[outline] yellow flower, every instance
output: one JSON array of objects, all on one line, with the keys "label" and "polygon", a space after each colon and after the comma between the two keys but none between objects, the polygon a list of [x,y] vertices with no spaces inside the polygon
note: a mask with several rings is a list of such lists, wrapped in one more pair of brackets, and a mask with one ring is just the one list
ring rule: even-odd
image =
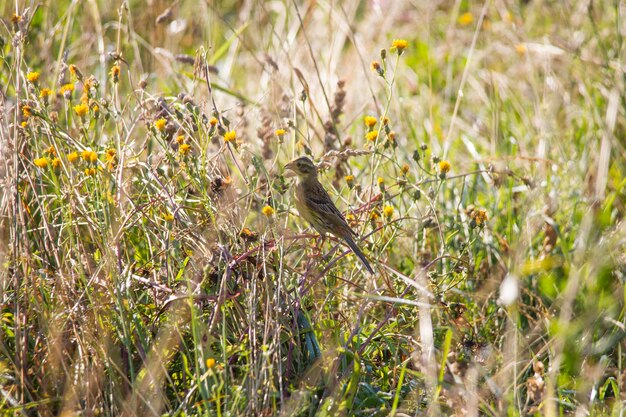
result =
[{"label": "yellow flower", "polygon": [[445,174],[447,174],[450,170],[451,166],[450,162],[446,161],[447,160],[443,160],[438,163],[440,173]]},{"label": "yellow flower", "polygon": [[88,176],[95,176],[96,172],[96,169],[94,168],[85,168],[84,173]]},{"label": "yellow flower", "polygon": [[48,88],[42,88],[40,92],[39,98],[45,99],[49,97],[52,93],[52,90]]},{"label": "yellow flower", "polygon": [[408,46],[408,41],[404,39],[394,39],[392,43],[392,48],[396,50],[398,54],[402,54],[403,50],[407,48]]},{"label": "yellow flower", "polygon": [[191,145],[184,143],[179,145],[179,153],[182,155],[186,155],[190,152],[191,148]]},{"label": "yellow flower", "polygon": [[270,217],[274,215],[275,214],[275,210],[270,206],[269,205],[265,205],[262,209],[262,212],[266,217]]},{"label": "yellow flower", "polygon": [[82,80],[83,77],[81,72],[76,65],[72,64],[69,67],[69,71],[72,76],[78,78],[76,79]]},{"label": "yellow flower", "polygon": [[71,96],[74,90],[74,84],[70,83],[60,86],[59,93],[62,95],[67,99],[71,98]]},{"label": "yellow flower", "polygon": [[379,218],[379,214],[377,210],[373,210],[370,214],[370,220],[374,221]]},{"label": "yellow flower", "polygon": [[60,167],[61,163],[61,162],[60,158],[56,157],[52,160],[52,166],[53,168],[57,168]]},{"label": "yellow flower", "polygon": [[73,107],[74,110],[78,116],[83,117],[87,114],[89,110],[89,106],[86,104],[80,104]]},{"label": "yellow flower", "polygon": [[488,219],[487,211],[479,209],[474,211],[474,215],[473,217],[475,221],[478,226],[482,226]]},{"label": "yellow flower", "polygon": [[218,119],[216,117],[212,117],[209,121],[210,125],[212,126],[216,126],[218,123]]},{"label": "yellow flower", "polygon": [[350,188],[352,188],[354,184],[354,181],[355,179],[353,175],[348,175],[344,177],[347,184]]},{"label": "yellow flower", "polygon": [[464,26],[468,25],[472,23],[474,19],[473,14],[470,12],[466,12],[459,16],[458,21],[458,22],[460,25]]},{"label": "yellow flower", "polygon": [[97,153],[93,151],[89,150],[84,150],[83,152],[82,150],[81,157],[86,161],[91,162],[95,162],[97,159]]},{"label": "yellow flower", "polygon": [[21,123],[21,127],[24,128],[26,128],[28,126],[28,122],[26,121],[22,121]]},{"label": "yellow flower", "polygon": [[401,171],[402,175],[406,175],[408,172],[410,168],[408,164],[405,163],[401,168]]},{"label": "yellow flower", "polygon": [[185,136],[183,135],[178,135],[176,139],[176,141],[179,145],[183,144],[185,140]]},{"label": "yellow flower", "polygon": [[35,165],[36,166],[40,168],[46,168],[48,165],[48,159],[45,157],[41,157],[43,158],[37,158],[33,161]]},{"label": "yellow flower", "polygon": [[38,72],[32,71],[34,72],[29,72],[26,77],[29,82],[34,84],[38,82],[40,75],[40,73]]},{"label": "yellow flower", "polygon": [[515,48],[516,48],[516,52],[520,55],[524,55],[527,51],[527,49],[526,44],[522,43],[518,44],[517,44]]},{"label": "yellow flower", "polygon": [[174,218],[173,214],[168,211],[162,215],[163,219],[169,222],[171,222],[175,219]]},{"label": "yellow flower", "polygon": [[83,82],[83,84],[84,90],[88,91],[93,87],[97,87],[97,81],[94,76],[90,76],[88,79]]},{"label": "yellow flower", "polygon": [[206,365],[208,369],[210,369],[214,368],[216,363],[215,359],[211,358],[208,358],[206,361]]},{"label": "yellow flower", "polygon": [[70,163],[72,163],[76,161],[79,157],[78,153],[75,151],[67,155],[67,158]]},{"label": "yellow flower", "polygon": [[54,146],[52,145],[45,151],[49,154],[52,155],[56,155],[56,150]]},{"label": "yellow flower", "polygon": [[377,183],[380,188],[384,191],[385,187],[384,180],[382,177],[378,177],[377,179]]},{"label": "yellow flower", "polygon": [[163,131],[165,129],[167,122],[167,120],[163,118],[159,118],[161,119],[156,120],[154,124],[155,128],[159,131]]},{"label": "yellow flower", "polygon": [[120,66],[118,65],[114,65],[111,69],[110,74],[112,78],[114,83],[116,83],[119,81],[119,77],[121,72]]},{"label": "yellow flower", "polygon": [[239,235],[241,237],[245,240],[248,241],[256,241],[258,238],[258,233],[253,231],[250,229],[246,227],[244,227],[241,231]]},{"label": "yellow flower", "polygon": [[28,118],[32,116],[32,107],[28,105],[24,105],[23,107],[22,105],[22,113],[24,118]]},{"label": "yellow flower", "polygon": [[236,132],[234,131],[229,131],[224,134],[224,141],[227,142],[232,142],[236,140]]},{"label": "yellow flower", "polygon": [[385,73],[384,69],[378,61],[372,61],[370,67],[371,65],[371,69],[376,72],[379,76],[383,77]]},{"label": "yellow flower", "polygon": [[371,131],[366,134],[366,138],[368,141],[372,141],[372,142],[376,140],[378,136],[378,132],[376,131]]},{"label": "yellow flower", "polygon": [[376,125],[377,121],[377,120],[375,117],[371,116],[365,116],[364,118],[364,122],[367,127],[370,128],[374,127]]},{"label": "yellow flower", "polygon": [[383,212],[384,214],[388,219],[392,217],[394,212],[394,210],[393,206],[389,205],[387,205],[383,208]]},{"label": "yellow flower", "polygon": [[277,137],[282,138],[286,133],[287,132],[283,129],[277,129],[275,132],[276,136],[279,136]]},{"label": "yellow flower", "polygon": [[109,162],[114,161],[116,157],[116,150],[113,148],[108,148],[105,154],[106,161]]}]

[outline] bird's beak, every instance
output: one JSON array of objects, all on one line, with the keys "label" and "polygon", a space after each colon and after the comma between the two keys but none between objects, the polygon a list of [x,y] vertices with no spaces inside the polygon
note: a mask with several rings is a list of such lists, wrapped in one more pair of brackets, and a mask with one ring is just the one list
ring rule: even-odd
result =
[{"label": "bird's beak", "polygon": [[284,166],[286,172],[284,176],[284,177],[289,178],[295,177],[296,175],[296,173],[294,169],[294,162],[296,161],[292,161],[288,163]]}]

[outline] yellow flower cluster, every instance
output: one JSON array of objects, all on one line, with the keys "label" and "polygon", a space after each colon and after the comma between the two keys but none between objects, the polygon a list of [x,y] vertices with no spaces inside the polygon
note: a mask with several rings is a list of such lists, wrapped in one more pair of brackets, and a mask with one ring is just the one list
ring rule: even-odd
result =
[{"label": "yellow flower cluster", "polygon": [[[33,160],[34,165],[39,168],[46,168],[50,165],[55,169],[60,167],[62,163],[61,158],[57,157],[57,152],[54,146],[51,146],[44,152],[50,156],[46,157],[37,158]],[[89,149],[81,151],[80,155],[76,150],[66,155],[67,161],[70,163],[75,163],[81,158],[90,163],[95,163],[98,159],[97,153]],[[105,156],[109,169],[113,169],[116,163],[116,153],[115,149],[111,148],[105,152]],[[91,176],[95,175],[97,171],[95,167],[87,167],[84,171],[85,174]]]},{"label": "yellow flower cluster", "polygon": [[82,151],[81,156],[85,161],[90,162],[96,162],[98,158],[97,153],[91,150],[87,149],[87,150]]},{"label": "yellow flower cluster", "polygon": [[371,131],[367,133],[366,134],[366,140],[368,141],[375,142],[378,136],[378,132],[376,131]]}]

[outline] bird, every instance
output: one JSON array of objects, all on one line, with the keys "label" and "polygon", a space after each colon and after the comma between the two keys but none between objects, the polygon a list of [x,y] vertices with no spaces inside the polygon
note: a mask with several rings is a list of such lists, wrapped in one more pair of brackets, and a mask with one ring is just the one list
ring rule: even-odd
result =
[{"label": "bird", "polygon": [[294,172],[299,177],[295,189],[295,204],[301,216],[310,223],[317,232],[323,237],[328,233],[344,240],[370,274],[374,272],[367,259],[352,238],[357,236],[333,202],[331,198],[318,179],[318,171],[316,166],[309,157],[302,156],[286,164],[284,168]]}]

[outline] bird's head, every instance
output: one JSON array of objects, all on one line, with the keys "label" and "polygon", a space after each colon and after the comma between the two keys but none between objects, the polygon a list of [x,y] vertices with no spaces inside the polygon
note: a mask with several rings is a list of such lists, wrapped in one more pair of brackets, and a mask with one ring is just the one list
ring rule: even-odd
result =
[{"label": "bird's head", "polygon": [[303,156],[296,159],[292,161],[285,165],[285,168],[294,172],[298,176],[303,178],[317,175],[317,168],[311,159]]}]

